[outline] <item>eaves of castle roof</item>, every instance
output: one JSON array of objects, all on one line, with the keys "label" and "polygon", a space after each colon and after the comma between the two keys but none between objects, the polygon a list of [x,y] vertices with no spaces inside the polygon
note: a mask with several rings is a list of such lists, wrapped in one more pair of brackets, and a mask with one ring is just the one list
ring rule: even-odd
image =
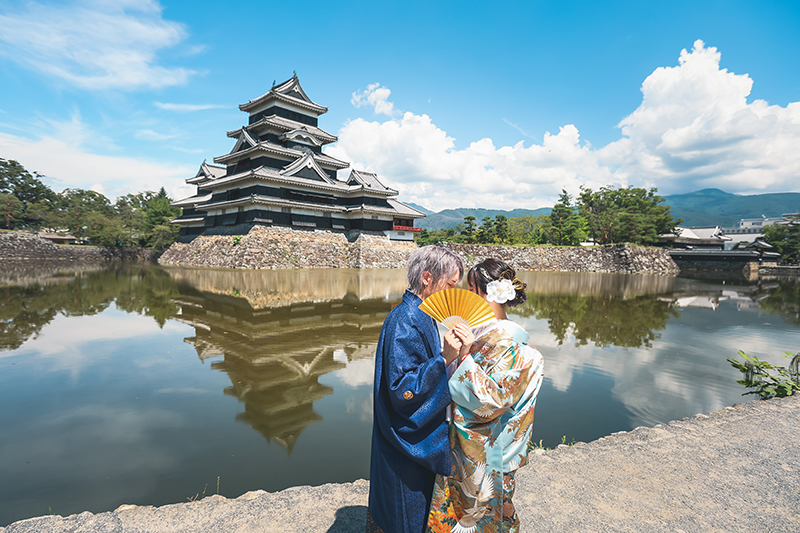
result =
[{"label": "eaves of castle roof", "polygon": [[244,104],[239,105],[239,109],[246,112],[250,112],[253,109],[272,100],[275,100],[295,105],[304,109],[311,111],[317,115],[323,114],[327,112],[327,107],[314,103],[303,91],[296,74],[292,78],[282,83],[272,87],[272,89],[263,95]]},{"label": "eaves of castle roof", "polygon": [[[268,141],[260,141],[255,146],[236,152],[232,152],[228,154],[214,158],[215,162],[226,164],[231,163],[255,152],[262,151],[290,157],[294,159],[302,157],[305,151],[288,148],[282,146]],[[313,156],[319,164],[337,169],[341,169],[349,167],[349,163],[334,158],[325,154],[314,153]]]},{"label": "eaves of castle roof", "polygon": [[296,121],[274,115],[269,115],[253,123],[238,129],[226,132],[228,137],[237,138],[243,128],[252,131],[256,131],[266,126],[270,126],[280,131],[287,132],[300,129],[304,129],[319,139],[327,142],[325,143],[336,142],[338,138],[318,127],[309,125]]}]

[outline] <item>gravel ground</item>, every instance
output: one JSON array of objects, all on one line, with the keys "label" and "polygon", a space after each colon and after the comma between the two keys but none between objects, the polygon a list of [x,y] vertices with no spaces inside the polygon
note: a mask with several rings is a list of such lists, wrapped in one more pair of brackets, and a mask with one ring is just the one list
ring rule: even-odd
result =
[{"label": "gravel ground", "polygon": [[[535,454],[528,465],[518,472],[515,502],[522,521],[522,531],[551,532],[577,531],[586,532],[793,532],[800,531],[800,396],[778,400],[756,401],[673,423],[616,434],[594,441]],[[154,507],[123,506],[112,512],[39,517],[0,527],[0,533],[36,533],[233,532],[363,532],[369,482],[360,479],[354,483],[292,488],[277,493],[251,492],[233,500],[215,495],[196,502]]]}]

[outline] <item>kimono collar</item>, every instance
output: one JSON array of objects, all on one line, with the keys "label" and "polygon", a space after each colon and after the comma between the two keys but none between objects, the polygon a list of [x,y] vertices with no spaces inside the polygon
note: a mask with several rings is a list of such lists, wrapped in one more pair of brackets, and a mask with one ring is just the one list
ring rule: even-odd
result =
[{"label": "kimono collar", "polygon": [[411,292],[411,291],[407,289],[403,295],[403,301],[414,307],[418,307],[422,303],[422,299],[417,295]]}]

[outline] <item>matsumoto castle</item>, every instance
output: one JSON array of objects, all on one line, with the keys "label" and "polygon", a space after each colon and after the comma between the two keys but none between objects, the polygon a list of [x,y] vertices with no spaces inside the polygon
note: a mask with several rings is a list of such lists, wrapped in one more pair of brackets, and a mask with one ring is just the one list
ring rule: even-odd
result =
[{"label": "matsumoto castle", "polygon": [[171,222],[180,224],[180,240],[188,240],[210,228],[238,225],[249,227],[256,224],[339,231],[357,230],[383,233],[393,240],[413,240],[415,218],[424,218],[424,214],[397,200],[398,191],[385,187],[374,174],[352,169],[346,181],[337,179],[337,171],[348,168],[349,163],[324,154],[321,147],[337,141],[337,137],[318,128],[318,117],[327,112],[327,108],[312,101],[302,88],[295,73],[291,79],[273,87],[265,94],[238,107],[249,114],[249,124],[226,134],[236,141],[230,153],[214,158],[216,165],[203,163],[197,174],[185,182],[197,186],[196,195],[172,203],[182,209],[182,215]]}]

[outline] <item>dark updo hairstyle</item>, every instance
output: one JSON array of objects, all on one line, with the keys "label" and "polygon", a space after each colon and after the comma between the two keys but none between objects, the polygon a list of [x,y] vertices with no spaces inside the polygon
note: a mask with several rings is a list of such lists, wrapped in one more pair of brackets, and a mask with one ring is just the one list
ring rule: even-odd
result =
[{"label": "dark updo hairstyle", "polygon": [[474,266],[468,271],[467,280],[483,294],[487,294],[487,285],[491,282],[496,280],[505,279],[511,280],[514,285],[516,295],[514,299],[507,302],[503,305],[514,306],[522,304],[527,300],[527,296],[525,292],[527,285],[517,278],[515,270],[504,262],[500,260],[492,258],[488,258]]}]

